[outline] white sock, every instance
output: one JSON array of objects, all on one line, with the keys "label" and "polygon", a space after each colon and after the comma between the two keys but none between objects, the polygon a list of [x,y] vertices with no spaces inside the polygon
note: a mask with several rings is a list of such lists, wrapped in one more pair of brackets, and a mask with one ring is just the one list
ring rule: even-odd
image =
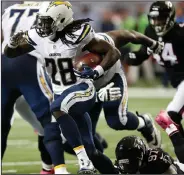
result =
[{"label": "white sock", "polygon": [[166,133],[170,136],[177,132],[179,132],[177,128],[174,124],[170,124],[169,127],[167,127],[165,131],[166,131]]},{"label": "white sock", "polygon": [[80,168],[80,169],[84,167],[86,167],[86,163],[88,163],[90,161],[87,154],[85,149],[84,146],[81,146],[77,147],[73,149],[75,152],[77,156],[79,162]]},{"label": "white sock", "polygon": [[54,170],[55,174],[69,174],[69,172],[68,172],[65,164],[60,164],[62,165],[58,165],[54,167]]},{"label": "white sock", "polygon": [[139,123],[138,128],[136,129],[140,129],[144,127],[145,127],[145,121],[140,117],[138,117]]},{"label": "white sock", "polygon": [[48,171],[50,171],[52,169],[52,165],[45,164],[42,160],[42,168]]}]

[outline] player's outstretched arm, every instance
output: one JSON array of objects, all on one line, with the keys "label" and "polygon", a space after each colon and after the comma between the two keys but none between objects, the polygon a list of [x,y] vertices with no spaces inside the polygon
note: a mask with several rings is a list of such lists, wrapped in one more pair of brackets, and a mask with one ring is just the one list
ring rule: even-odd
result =
[{"label": "player's outstretched arm", "polygon": [[124,54],[123,60],[126,64],[130,65],[137,66],[141,64],[151,56],[147,53],[147,47],[143,46],[137,51],[131,52],[130,52],[125,55]]},{"label": "player's outstretched arm", "polygon": [[158,42],[148,37],[143,34],[140,33],[133,30],[115,30],[113,31],[107,32],[108,35],[114,40],[115,44],[115,45],[118,49],[130,42],[134,44],[141,44],[147,47],[154,48],[156,45],[157,43]]},{"label": "player's outstretched arm", "polygon": [[8,44],[6,46],[4,50],[4,53],[7,57],[12,58],[19,56],[32,51],[34,50],[34,47],[28,43],[27,35],[26,32],[21,32],[23,31],[19,32],[11,37]]},{"label": "player's outstretched arm", "polygon": [[100,55],[104,55],[104,57],[101,63],[100,64],[100,65],[103,70],[101,71],[105,71],[112,67],[117,61],[120,57],[121,55],[118,49],[115,47],[111,45],[107,42],[103,40],[94,38],[84,47],[84,50],[88,50],[89,52],[96,53]]}]

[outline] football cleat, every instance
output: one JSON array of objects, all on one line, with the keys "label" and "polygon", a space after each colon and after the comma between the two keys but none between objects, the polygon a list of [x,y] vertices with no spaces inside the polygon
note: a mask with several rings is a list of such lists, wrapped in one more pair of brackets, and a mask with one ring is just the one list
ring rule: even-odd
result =
[{"label": "football cleat", "polygon": [[97,172],[92,163],[90,160],[87,160],[87,163],[86,161],[84,165],[84,161],[85,160],[80,160],[83,162],[82,165],[83,165],[78,172],[78,174],[97,174]]},{"label": "football cleat", "polygon": [[97,174],[97,173],[96,169],[85,169],[83,168],[79,170],[78,173],[79,174]]},{"label": "football cleat", "polygon": [[151,116],[151,114],[147,114],[139,115],[138,112],[136,112],[137,116],[142,118],[145,122],[145,127],[144,127],[140,129],[138,129],[146,140],[148,144],[149,147],[152,148],[160,148],[161,146],[161,135],[159,130],[157,129]]},{"label": "football cleat", "polygon": [[43,169],[40,171],[40,174],[54,174],[54,169],[49,170],[51,171],[47,171]]}]

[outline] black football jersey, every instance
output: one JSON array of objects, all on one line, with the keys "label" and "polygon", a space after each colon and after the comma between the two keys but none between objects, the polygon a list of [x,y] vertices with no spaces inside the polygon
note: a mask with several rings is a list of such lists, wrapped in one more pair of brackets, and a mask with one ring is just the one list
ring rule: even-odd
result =
[{"label": "black football jersey", "polygon": [[139,169],[140,174],[161,174],[166,172],[171,165],[174,165],[175,169],[176,169],[177,173],[181,174],[182,172],[178,166],[178,165],[175,164],[174,161],[170,155],[162,150],[163,149],[158,148],[156,149],[149,149],[147,155],[144,160],[143,166]]},{"label": "black football jersey", "polygon": [[179,83],[183,80],[184,80],[184,23],[180,24],[175,23],[174,27],[169,31],[162,37],[158,37],[155,32],[154,29],[150,26],[149,25],[145,31],[145,35],[146,35],[149,37],[158,41],[163,41],[164,43],[164,48],[161,54],[160,55],[156,54],[153,55],[153,57],[157,62],[159,64],[165,68],[168,74],[171,81],[171,83],[173,87],[177,87]]}]

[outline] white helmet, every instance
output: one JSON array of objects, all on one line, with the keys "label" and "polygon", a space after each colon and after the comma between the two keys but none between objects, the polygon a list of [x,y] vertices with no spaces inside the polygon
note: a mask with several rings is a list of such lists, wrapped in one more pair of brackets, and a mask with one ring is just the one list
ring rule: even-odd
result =
[{"label": "white helmet", "polygon": [[23,4],[30,5],[40,4],[44,2],[42,1],[23,1]]},{"label": "white helmet", "polygon": [[67,1],[53,1],[51,2],[44,2],[41,6],[39,12],[38,12],[36,29],[38,34],[42,37],[46,37],[51,35],[55,33],[57,31],[62,31],[66,26],[72,22],[73,22],[73,14],[72,5]]}]

